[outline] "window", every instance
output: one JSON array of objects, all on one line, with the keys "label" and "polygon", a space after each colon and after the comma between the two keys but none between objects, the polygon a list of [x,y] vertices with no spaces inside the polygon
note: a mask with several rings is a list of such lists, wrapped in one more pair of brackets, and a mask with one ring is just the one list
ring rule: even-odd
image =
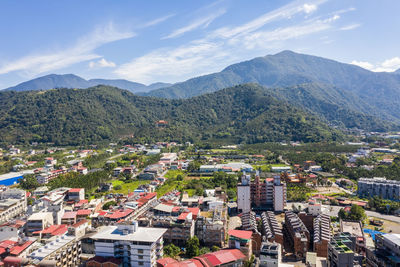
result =
[{"label": "window", "polygon": [[138,253],[143,254],[143,249],[138,249]]},{"label": "window", "polygon": [[143,266],[144,264],[144,262],[138,262],[139,267],[140,266]]},{"label": "window", "polygon": [[139,255],[138,257],[139,259],[143,259],[143,255]]}]

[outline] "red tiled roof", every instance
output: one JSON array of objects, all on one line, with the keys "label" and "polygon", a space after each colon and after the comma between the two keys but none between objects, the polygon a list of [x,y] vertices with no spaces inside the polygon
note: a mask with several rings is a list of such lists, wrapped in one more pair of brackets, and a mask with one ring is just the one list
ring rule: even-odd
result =
[{"label": "red tiled roof", "polygon": [[222,250],[215,252],[206,254],[196,257],[195,258],[195,259],[199,259],[204,265],[213,267],[214,266],[218,266],[227,264],[241,259],[245,259],[245,256],[240,250],[236,249],[225,249],[227,250]]},{"label": "red tiled roof", "polygon": [[32,233],[35,234],[41,234],[39,233],[45,234],[49,234],[53,236],[60,235],[64,234],[68,230],[68,226],[64,224],[60,224],[62,225],[52,225],[45,229],[41,231],[36,231]]},{"label": "red tiled roof", "polygon": [[166,266],[168,264],[176,263],[178,262],[174,259],[169,257],[165,258],[162,258],[158,260],[157,261],[157,265],[159,265],[159,264],[163,266]]},{"label": "red tiled roof", "polygon": [[77,216],[86,216],[90,215],[92,211],[88,209],[82,209],[77,211]]},{"label": "red tiled roof", "polygon": [[165,267],[204,267],[202,263],[197,259],[189,259],[184,261],[172,263],[165,265]]},{"label": "red tiled roof", "polygon": [[227,233],[231,236],[232,236],[242,239],[250,239],[253,233],[252,231],[238,230],[231,230]]},{"label": "red tiled roof", "polygon": [[34,242],[30,240],[29,240],[24,243],[24,244],[16,246],[12,249],[11,248],[10,254],[16,256],[17,256],[27,248]]},{"label": "red tiled roof", "polygon": [[192,212],[193,215],[198,215],[200,211],[201,210],[197,207],[192,207],[194,208],[186,208],[191,212]]},{"label": "red tiled roof", "polygon": [[134,211],[130,209],[126,209],[122,211],[117,211],[113,212],[110,214],[106,214],[105,217],[112,219],[121,219],[127,216],[133,212]]},{"label": "red tiled roof", "polygon": [[[175,206],[174,208],[173,206],[172,212],[178,212],[179,211],[181,207],[177,206]],[[166,202],[165,205],[168,205]]]},{"label": "red tiled roof", "polygon": [[68,211],[70,212],[65,212],[62,218],[63,219],[71,219],[76,218],[77,214],[77,212],[73,211]]},{"label": "red tiled roof", "polygon": [[72,188],[68,191],[71,192],[79,192],[84,189],[82,188]]},{"label": "red tiled roof", "polygon": [[185,220],[186,218],[190,213],[191,212],[182,212],[178,217],[177,219],[180,220]]},{"label": "red tiled roof", "polygon": [[72,225],[72,227],[77,228],[75,227],[79,227],[79,226],[84,224],[88,222],[86,219],[82,219],[84,220],[81,220],[78,222]]},{"label": "red tiled roof", "polygon": [[88,202],[88,200],[86,199],[82,199],[84,200],[80,200],[77,204],[87,204]]}]

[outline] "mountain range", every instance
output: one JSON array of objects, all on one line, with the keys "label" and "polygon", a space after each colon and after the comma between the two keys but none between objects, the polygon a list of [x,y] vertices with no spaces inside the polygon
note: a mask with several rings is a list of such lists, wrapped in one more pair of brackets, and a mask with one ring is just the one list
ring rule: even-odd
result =
[{"label": "mountain range", "polygon": [[112,80],[98,79],[86,80],[78,76],[70,74],[64,75],[48,75],[6,89],[10,91],[33,90],[44,90],[54,88],[88,88],[99,84],[108,85],[128,90],[140,96],[148,96],[171,99],[183,99],[198,96],[241,84],[252,83],[262,85],[258,88],[278,100],[288,103],[307,113],[312,114],[328,124],[341,127],[354,128],[376,131],[398,130],[400,126],[400,110],[398,106],[400,99],[400,69],[392,73],[384,72],[376,73],[357,66],[319,57],[296,53],[291,51],[284,51],[277,54],[260,57],[228,66],[220,72],[193,78],[186,81],[174,84],[157,83],[147,86],[143,84],[122,80]]},{"label": "mountain range", "polygon": [[100,85],[107,85],[124,89],[128,90],[134,93],[141,92],[146,92],[160,88],[169,86],[172,84],[164,83],[155,83],[148,86],[140,83],[132,82],[127,80],[121,79],[93,79],[87,80],[73,74],[66,74],[62,75],[54,74],[43,76],[35,79],[24,82],[12,87],[7,88],[4,90],[11,91],[45,90],[57,88],[73,88],[84,89],[95,86]]},{"label": "mountain range", "polygon": [[[135,95],[128,91],[106,86],[97,86],[83,90],[73,89],[58,89],[43,91],[0,91],[0,143],[52,142],[58,145],[77,145],[112,140],[125,136],[131,136],[142,142],[151,142],[163,140],[201,142],[248,143],[289,140],[309,142],[342,140],[343,136],[341,132],[331,128],[317,117],[276,98],[256,84],[246,84],[187,99],[167,99],[139,96]],[[167,120],[167,125],[156,125],[159,120]]]}]

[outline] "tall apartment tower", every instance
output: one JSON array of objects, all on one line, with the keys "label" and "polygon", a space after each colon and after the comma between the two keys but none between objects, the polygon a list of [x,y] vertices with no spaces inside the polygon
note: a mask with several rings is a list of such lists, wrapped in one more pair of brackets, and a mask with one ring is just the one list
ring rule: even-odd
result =
[{"label": "tall apartment tower", "polygon": [[251,176],[246,174],[245,172],[244,172],[241,178],[241,182],[237,186],[237,198],[238,212],[242,213],[246,213],[251,211],[251,203],[250,186]]}]

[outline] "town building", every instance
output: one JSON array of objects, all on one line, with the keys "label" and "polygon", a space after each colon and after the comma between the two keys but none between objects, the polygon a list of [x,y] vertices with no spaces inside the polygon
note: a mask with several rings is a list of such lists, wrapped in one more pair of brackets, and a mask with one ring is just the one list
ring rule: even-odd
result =
[{"label": "town building", "polygon": [[374,265],[368,261],[369,258],[367,254],[367,266],[371,266],[376,267],[380,266],[384,267],[395,266],[400,266],[400,234],[395,234],[389,233],[384,235],[380,234],[375,235],[375,246]]},{"label": "town building", "polygon": [[387,180],[386,178],[378,177],[372,178],[360,178],[358,181],[358,187],[357,192],[359,196],[364,198],[378,196],[384,199],[396,200],[400,200],[400,181],[392,180]]},{"label": "town building", "polygon": [[228,232],[229,236],[229,248],[234,248],[238,249],[245,255],[247,259],[249,259],[253,252],[252,247],[252,237],[253,233],[252,231],[238,230],[231,230]]},{"label": "town building", "polygon": [[226,234],[228,221],[227,216],[227,211],[225,207],[218,207],[213,210],[208,211],[203,213],[197,217],[195,234],[199,239],[201,243],[207,246],[211,246],[215,245],[220,247],[224,246],[225,242],[225,238]]},{"label": "town building", "polygon": [[241,178],[241,182],[237,186],[237,209],[239,213],[246,212],[250,212],[251,210],[251,192],[250,188],[251,176],[247,174],[244,173]]},{"label": "town building", "polygon": [[277,221],[273,212],[271,211],[267,211],[269,212],[264,212],[261,214],[261,218],[263,225],[263,234],[269,242],[275,242],[281,244],[283,247],[283,237],[282,228],[280,224]]},{"label": "town building", "polygon": [[330,216],[326,214],[320,214],[314,219],[313,226],[313,246],[314,252],[316,252],[318,257],[327,257],[328,251],[328,245],[330,241],[331,237],[331,231]]},{"label": "town building", "polygon": [[34,233],[32,232],[41,231],[47,228],[51,225],[53,225],[53,217],[51,212],[39,212],[33,214],[29,217],[28,217],[26,225],[26,231],[27,235],[31,235]]},{"label": "town building", "polygon": [[332,240],[328,243],[328,252],[327,263],[328,267],[346,267],[361,266],[359,264],[363,257],[355,254],[355,244],[350,233],[340,233],[340,234],[333,236]]},{"label": "town building", "polygon": [[123,264],[126,266],[142,266],[149,267],[156,266],[156,261],[163,257],[163,236],[167,230],[162,228],[139,227],[136,221],[134,221],[130,224],[120,224],[116,226],[109,226],[103,227],[95,234],[91,238],[95,243],[95,252],[96,256],[122,259]]},{"label": "town building", "polygon": [[276,176],[273,178],[266,178],[265,180],[261,181],[260,177],[257,173],[254,181],[250,184],[251,201],[252,207],[257,210],[266,210],[283,211],[286,204],[286,184],[281,181],[280,176]]},{"label": "town building", "polygon": [[281,244],[277,243],[263,242],[262,245],[260,253],[260,266],[265,267],[277,267],[281,266],[282,256],[281,254],[282,252]]},{"label": "town building", "polygon": [[293,253],[297,258],[302,259],[306,257],[306,254],[309,249],[310,245],[310,235],[309,231],[300,218],[296,214],[291,211],[287,211],[285,214],[285,221],[283,229],[284,235],[284,239],[287,246]]},{"label": "town building", "polygon": [[14,218],[19,216],[23,214],[27,211],[27,202],[26,191],[14,188],[7,188],[6,190],[0,193],[0,223],[4,223],[8,222]]},{"label": "town building", "polygon": [[13,220],[0,225],[0,241],[3,240],[8,240],[12,238],[17,238],[21,236],[24,232],[24,226],[26,222],[25,221],[17,220]]}]

